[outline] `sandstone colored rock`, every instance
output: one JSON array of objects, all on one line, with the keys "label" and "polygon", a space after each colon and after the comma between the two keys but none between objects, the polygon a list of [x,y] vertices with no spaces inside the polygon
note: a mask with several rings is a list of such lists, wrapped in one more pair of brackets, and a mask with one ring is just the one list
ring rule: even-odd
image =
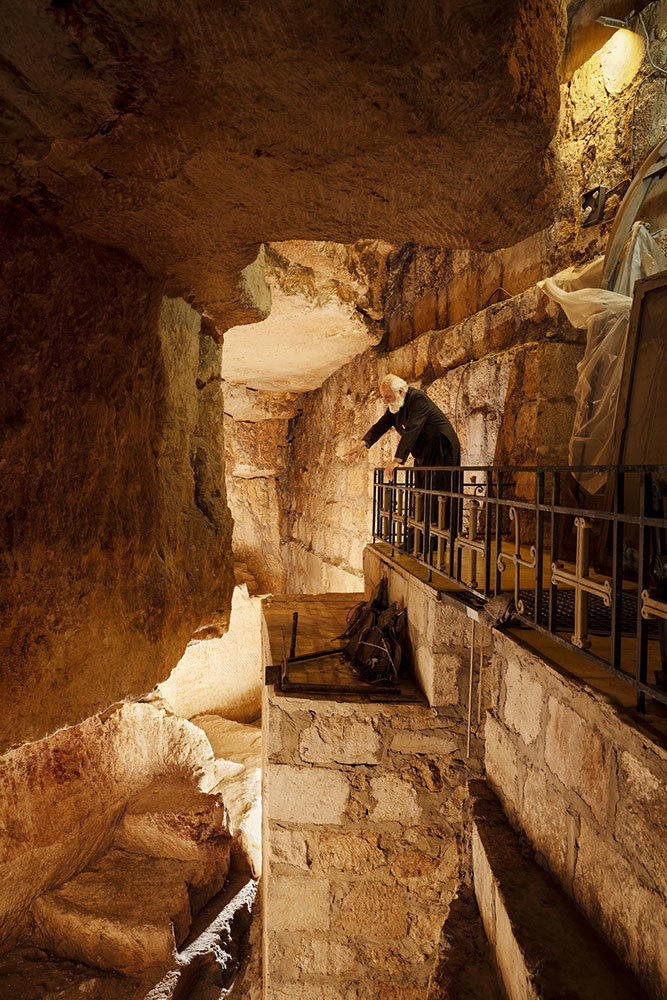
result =
[{"label": "sandstone colored rock", "polygon": [[224,635],[192,639],[180,660],[167,679],[158,686],[158,693],[173,712],[188,719],[204,713],[216,714],[245,724],[256,718],[260,710],[263,677],[262,638],[263,619],[259,599],[250,597],[246,586],[236,586],[233,593],[229,627]]},{"label": "sandstone colored rock", "polygon": [[229,817],[221,796],[203,793],[182,781],[158,779],[128,802],[122,819],[114,835],[114,845],[126,851],[158,857],[186,860],[218,861],[221,868],[229,863]]},{"label": "sandstone colored rock", "polygon": [[354,883],[340,903],[340,910],[337,922],[342,929],[348,933],[358,933],[361,928],[364,937],[379,939],[398,938],[407,934],[408,928],[407,906],[408,902],[407,891],[402,887],[384,885],[375,881],[365,880]]},{"label": "sandstone colored rock", "polygon": [[378,734],[371,724],[348,718],[334,716],[316,722],[299,734],[299,752],[302,759],[308,762],[326,764],[372,764],[378,762],[380,744]]},{"label": "sandstone colored rock", "polygon": [[34,903],[35,943],[63,957],[128,974],[135,974],[152,965],[173,960],[175,947],[185,938],[191,922],[191,893],[198,898],[199,906],[218,891],[224,882],[226,870],[220,876],[215,869],[194,861],[187,862],[170,859],[156,859],[117,850],[108,853],[100,860],[60,888],[41,897]]},{"label": "sandstone colored rock", "polygon": [[612,755],[610,747],[604,743],[599,733],[570,708],[550,696],[548,703],[548,718],[545,742],[545,762],[554,774],[569,788],[574,789],[591,808],[598,821],[605,822],[610,808]]},{"label": "sandstone colored rock", "polygon": [[395,735],[392,739],[390,750],[403,754],[432,755],[447,755],[458,749],[458,744],[448,733],[430,734],[407,732],[403,732]]},{"label": "sandstone colored rock", "polygon": [[343,773],[319,767],[306,768],[287,765],[269,764],[265,776],[268,814],[273,821],[303,824],[340,824],[349,799],[349,785]]},{"label": "sandstone colored rock", "polygon": [[[87,6],[72,23],[57,7],[16,8],[6,25],[4,85],[9,120],[2,185],[4,195],[35,198],[40,212],[98,242],[111,242],[131,253],[149,273],[168,275],[171,289],[187,294],[226,327],[263,316],[270,305],[259,266],[253,267],[258,244],[268,238],[326,238],[349,244],[361,234],[401,243],[412,240],[432,247],[472,242],[492,248],[508,244],[548,223],[558,181],[551,141],[557,125],[559,100],[556,70],[564,40],[564,11],[557,3],[544,3],[541,17],[530,17],[526,5],[494,7],[492,16],[472,22],[446,1],[432,18],[420,10],[406,20],[353,3],[340,18],[324,5],[309,9],[297,0],[283,10],[279,37],[268,7],[234,13],[222,8],[204,13],[192,2],[156,14],[147,7],[119,7],[111,16]],[[280,108],[263,98],[269,75],[273,92],[281,95]],[[424,212],[424,184],[429,188],[429,212]],[[410,91],[400,90],[408,68]]]},{"label": "sandstone colored rock", "polygon": [[0,939],[4,949],[22,933],[27,912],[33,899],[54,885],[61,885],[82,870],[108,845],[128,801],[154,781],[168,785],[176,778],[194,790],[206,784],[213,759],[210,743],[200,728],[147,704],[124,704],[104,718],[96,717],[0,757],[0,826],[5,832],[0,847]]},{"label": "sandstone colored rock", "polygon": [[385,864],[385,855],[379,846],[379,834],[373,831],[358,833],[350,830],[343,833],[320,834],[317,838],[314,854],[314,865],[324,872],[331,870],[350,871],[362,873]]},{"label": "sandstone colored rock", "polygon": [[545,703],[545,694],[540,684],[531,673],[529,668],[523,666],[516,653],[509,661],[504,677],[506,692],[504,708],[504,718],[511,728],[517,731],[527,745],[535,741],[542,728],[542,713]]},{"label": "sandstone colored rock", "polygon": [[[212,622],[225,627],[232,584],[229,554],[232,527],[224,495],[220,381],[209,380],[208,351],[219,351],[200,315],[181,299],[163,297],[163,287],[123,254],[46,226],[33,213],[6,205],[0,210],[3,250],[2,276],[8,290],[2,297],[0,320],[9,364],[4,367],[0,432],[5,484],[0,501],[0,516],[10,527],[0,562],[1,615],[4,625],[0,641],[0,750],[74,724],[126,697],[144,695],[169,674],[196,628]],[[204,355],[204,379],[198,381],[200,355]]]},{"label": "sandstone colored rock", "polygon": [[243,768],[227,774],[208,790],[220,795],[229,814],[231,832],[246,858],[255,876],[259,877],[261,870],[262,764],[262,733],[258,727],[246,725],[211,714],[195,716],[193,722],[205,732],[216,758],[239,765]]},{"label": "sandstone colored rock", "polygon": [[271,891],[267,900],[267,927],[274,931],[288,930],[292,932],[301,930],[316,931],[325,931],[329,929],[330,921],[330,893],[329,884],[326,880],[312,877],[292,876],[273,874],[271,880]]},{"label": "sandstone colored rock", "polygon": [[397,822],[407,825],[414,825],[420,820],[421,810],[415,789],[412,784],[390,774],[386,774],[370,780],[371,794],[376,802],[370,813],[371,819],[376,822],[384,821],[389,822]]},{"label": "sandstone colored rock", "polygon": [[487,713],[485,723],[485,750],[484,763],[489,780],[494,790],[509,811],[516,810],[519,801],[518,778],[518,764],[516,751],[510,736],[491,713]]}]

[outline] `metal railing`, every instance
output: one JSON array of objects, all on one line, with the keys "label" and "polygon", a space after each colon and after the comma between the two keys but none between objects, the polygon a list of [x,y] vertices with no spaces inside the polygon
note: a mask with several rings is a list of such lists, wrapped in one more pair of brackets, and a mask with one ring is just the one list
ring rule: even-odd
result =
[{"label": "metal railing", "polygon": [[667,706],[667,519],[665,512],[667,489],[667,466],[594,467],[607,473],[607,488],[594,497],[579,489],[575,475],[590,470],[583,467],[471,467],[396,469],[392,483],[385,481],[383,469],[374,472],[373,540],[385,542],[425,566],[431,583],[436,573],[484,601],[503,593],[512,595],[515,619],[579,653],[636,688],[638,710],[646,711],[646,695]]}]

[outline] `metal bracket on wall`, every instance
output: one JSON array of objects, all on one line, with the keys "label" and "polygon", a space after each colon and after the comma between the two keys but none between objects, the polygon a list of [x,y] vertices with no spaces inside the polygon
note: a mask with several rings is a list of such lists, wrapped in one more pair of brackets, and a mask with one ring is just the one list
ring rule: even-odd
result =
[{"label": "metal bracket on wall", "polygon": [[582,218],[581,223],[582,227],[586,227],[600,222],[603,216],[606,199],[609,192],[604,186],[600,185],[582,194],[581,203]]}]

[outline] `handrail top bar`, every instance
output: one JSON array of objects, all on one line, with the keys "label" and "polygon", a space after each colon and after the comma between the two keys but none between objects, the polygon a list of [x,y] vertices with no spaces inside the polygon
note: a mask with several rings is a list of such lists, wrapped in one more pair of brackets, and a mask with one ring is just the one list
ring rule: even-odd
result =
[{"label": "handrail top bar", "polygon": [[[663,465],[587,465],[539,466],[503,466],[499,465],[483,466],[464,465],[446,466],[410,466],[404,465],[396,467],[395,471],[418,471],[422,472],[431,471],[480,472],[577,472],[590,471],[597,472],[604,471],[616,473],[649,473],[654,472],[667,473],[667,464]],[[385,465],[373,466],[373,471],[384,471]]]}]

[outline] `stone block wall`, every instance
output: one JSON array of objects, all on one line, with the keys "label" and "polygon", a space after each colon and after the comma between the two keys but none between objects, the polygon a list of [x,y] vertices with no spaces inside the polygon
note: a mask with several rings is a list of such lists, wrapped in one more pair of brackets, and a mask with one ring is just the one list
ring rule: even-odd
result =
[{"label": "stone block wall", "polygon": [[459,824],[466,779],[481,772],[480,741],[473,739],[473,757],[465,761],[465,718],[460,707],[433,709],[424,704],[385,704],[285,697],[268,687],[265,697],[264,726],[267,755],[264,778],[265,1000],[305,1000],[312,997],[355,1000],[426,1000],[430,975],[434,967],[441,929],[460,881]]},{"label": "stone block wall", "polygon": [[393,457],[398,438],[392,430],[354,465],[347,465],[341,458],[383,412],[377,384],[383,375],[393,371],[410,383],[426,389],[458,428],[464,464],[566,464],[575,405],[572,394],[583,349],[581,334],[571,328],[558,308],[534,288],[515,298],[488,308],[452,328],[430,332],[386,355],[369,349],[326,381],[322,388],[303,396],[302,412],[291,421],[291,441],[287,456],[289,483],[286,487],[285,544],[288,591],[357,590],[362,579],[362,553],[372,531],[372,469]]},{"label": "stone block wall", "polygon": [[667,868],[665,861],[667,753],[638,719],[624,718],[602,695],[562,674],[537,656],[521,648],[509,636],[494,633],[494,665],[499,681],[494,708],[487,716],[485,760],[488,779],[515,825],[520,828],[561,884],[637,976],[651,997],[664,997],[667,992]]}]

